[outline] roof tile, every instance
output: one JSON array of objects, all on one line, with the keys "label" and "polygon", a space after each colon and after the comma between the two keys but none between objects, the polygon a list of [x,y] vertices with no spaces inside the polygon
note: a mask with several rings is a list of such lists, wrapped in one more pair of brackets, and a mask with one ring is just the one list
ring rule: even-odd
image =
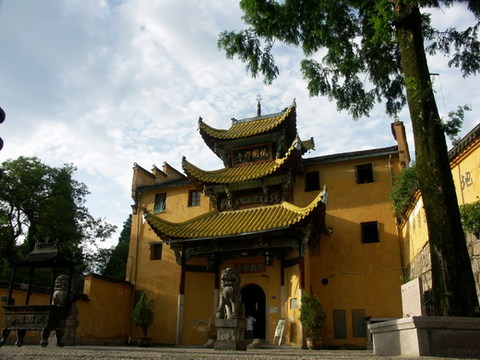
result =
[{"label": "roof tile", "polygon": [[317,196],[307,207],[299,207],[287,202],[283,202],[279,204],[239,210],[227,211],[213,211],[181,223],[176,223],[170,222],[150,213],[145,214],[146,220],[155,232],[164,240],[181,239],[190,239],[229,236],[288,227],[297,224],[308,216],[316,209],[320,207],[325,207],[322,201],[326,191],[322,191]]}]

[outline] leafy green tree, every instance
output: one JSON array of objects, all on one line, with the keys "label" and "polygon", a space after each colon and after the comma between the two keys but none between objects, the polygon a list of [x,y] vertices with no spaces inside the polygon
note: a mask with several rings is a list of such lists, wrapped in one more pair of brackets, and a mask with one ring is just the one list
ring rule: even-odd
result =
[{"label": "leafy green tree", "polygon": [[240,5],[244,13],[243,18],[248,27],[240,32],[225,31],[219,35],[218,46],[225,50],[227,58],[237,57],[247,64],[247,70],[254,76],[263,75],[266,83],[270,83],[280,74],[271,52],[276,42],[300,47],[305,55],[300,66],[311,96],[324,95],[335,101],[339,110],[346,110],[355,118],[368,115],[376,102],[384,102],[387,115],[396,115],[408,102],[414,137],[418,180],[424,203],[428,225],[432,264],[433,301],[437,315],[472,315],[478,304],[473,276],[461,223],[453,180],[450,170],[443,124],[439,116],[425,53],[441,52],[451,56],[450,65],[459,67],[465,76],[475,74],[480,70],[480,43],[478,39],[480,9],[478,0],[471,0],[468,7],[476,19],[464,30],[451,29],[440,30],[432,28],[427,14],[422,12],[426,7],[440,8],[441,3],[449,7],[456,1],[418,0],[241,0]]},{"label": "leafy green tree", "polygon": [[108,249],[100,249],[97,254],[97,269],[101,275],[120,280],[125,280],[126,274],[126,266],[128,255],[130,237],[132,220],[132,216],[131,213],[125,222],[124,222],[122,231],[120,234],[117,245]]},{"label": "leafy green tree", "polygon": [[[60,168],[51,167],[44,164],[36,157],[19,157],[18,159],[4,161],[1,166],[5,172],[0,182],[0,246],[2,253],[0,260],[0,273],[5,277],[9,270],[13,261],[17,260],[33,249],[36,241],[49,239],[58,241],[60,251],[67,259],[77,262],[91,252],[96,242],[106,240],[114,231],[116,227],[100,219],[94,219],[85,206],[87,192],[87,186],[71,178],[76,168],[71,165],[65,165]],[[86,262],[81,260],[80,270],[84,270]]]},{"label": "leafy green tree", "polygon": [[418,188],[418,181],[416,171],[416,167],[414,163],[408,168],[403,170],[400,174],[395,177],[394,181],[394,185],[390,194],[393,206],[394,212],[397,217],[402,217],[403,213],[411,202],[413,196],[415,192]]},{"label": "leafy green tree", "polygon": [[461,205],[460,208],[462,222],[466,231],[472,234],[478,238],[480,238],[480,200],[475,202],[467,204]]},{"label": "leafy green tree", "polygon": [[308,332],[310,338],[319,339],[320,331],[323,327],[325,323],[326,318],[326,314],[324,310],[323,306],[319,299],[316,295],[310,295],[306,293],[303,294],[301,299],[300,316],[300,320],[302,324]]},{"label": "leafy green tree", "polygon": [[141,296],[136,305],[133,311],[132,316],[133,321],[136,325],[141,327],[144,337],[147,338],[149,328],[152,324],[154,319],[154,309],[153,305],[154,303],[154,299],[146,295],[146,293],[142,292]]}]

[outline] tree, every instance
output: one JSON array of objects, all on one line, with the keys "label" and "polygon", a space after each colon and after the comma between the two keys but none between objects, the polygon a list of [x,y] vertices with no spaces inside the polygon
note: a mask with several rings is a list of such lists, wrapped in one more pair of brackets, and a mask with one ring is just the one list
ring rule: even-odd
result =
[{"label": "tree", "polygon": [[154,303],[154,299],[146,295],[145,292],[142,292],[141,296],[136,305],[133,311],[132,316],[133,321],[136,325],[141,327],[144,337],[147,338],[149,328],[153,322],[154,318],[154,309],[153,305]]},{"label": "tree", "polygon": [[394,177],[394,185],[390,195],[393,206],[394,212],[397,218],[401,218],[406,210],[408,206],[412,202],[415,192],[418,188],[418,181],[416,171],[416,167],[414,163],[410,167],[405,169],[398,175]]},{"label": "tree", "polygon": [[97,268],[101,275],[120,280],[125,280],[126,272],[126,266],[128,255],[130,237],[132,220],[132,216],[131,213],[125,222],[124,222],[122,231],[119,238],[117,245],[108,249],[100,249],[97,254]]},{"label": "tree", "polygon": [[460,206],[460,211],[463,225],[466,231],[474,235],[475,237],[480,238],[480,200],[472,203],[466,204]]},{"label": "tree", "polygon": [[[65,165],[60,168],[51,167],[44,164],[36,157],[20,157],[15,160],[8,160],[1,164],[5,174],[0,181],[0,246],[2,253],[0,260],[0,274],[5,277],[14,261],[33,250],[36,240],[58,240],[59,249],[66,258],[76,262],[84,257],[88,252],[92,252],[91,247],[96,242],[106,240],[113,232],[116,227],[100,219],[96,219],[91,216],[85,206],[87,192],[87,186],[71,178],[76,168],[71,165]],[[86,262],[82,261],[81,266],[86,267]]]},{"label": "tree", "polygon": [[[440,31],[431,27],[428,15],[420,11],[427,7],[440,7],[440,0],[287,0],[279,2],[271,0],[241,0],[240,5],[244,13],[243,19],[249,27],[239,32],[224,32],[219,35],[218,47],[224,49],[228,58],[238,57],[247,64],[247,69],[254,77],[262,73],[266,83],[271,83],[279,73],[272,54],[275,41],[301,47],[306,57],[301,63],[301,69],[311,96],[324,95],[335,101],[339,110],[347,110],[355,118],[367,115],[376,102],[385,101],[386,113],[393,116],[408,102],[414,137],[418,180],[427,217],[432,266],[433,301],[437,315],[472,315],[478,304],[473,275],[461,223],[453,180],[450,170],[444,131],[437,109],[425,51],[452,54],[449,64],[460,68],[465,76],[477,73],[480,69],[480,45],[477,34],[480,16],[480,8],[477,0],[470,0],[469,7],[475,18],[475,24],[462,31],[451,29]],[[441,4],[452,5],[455,1],[447,0]],[[429,43],[427,48],[424,43],[425,38]],[[320,54],[325,55],[318,61]]]},{"label": "tree", "polygon": [[302,324],[308,332],[310,337],[314,339],[319,339],[320,331],[323,327],[325,323],[326,318],[326,314],[324,310],[323,306],[319,299],[316,295],[310,295],[306,293],[303,294],[301,299],[300,316],[300,320]]}]

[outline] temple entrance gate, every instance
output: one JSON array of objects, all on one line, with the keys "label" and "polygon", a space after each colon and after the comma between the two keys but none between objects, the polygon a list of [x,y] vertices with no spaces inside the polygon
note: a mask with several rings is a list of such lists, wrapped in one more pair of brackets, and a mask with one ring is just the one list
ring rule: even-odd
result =
[{"label": "temple entrance gate", "polygon": [[241,296],[245,311],[245,318],[249,315],[253,316],[256,320],[254,327],[254,338],[261,339],[266,339],[266,296],[264,291],[259,285],[255,284],[248,284],[241,289]]}]

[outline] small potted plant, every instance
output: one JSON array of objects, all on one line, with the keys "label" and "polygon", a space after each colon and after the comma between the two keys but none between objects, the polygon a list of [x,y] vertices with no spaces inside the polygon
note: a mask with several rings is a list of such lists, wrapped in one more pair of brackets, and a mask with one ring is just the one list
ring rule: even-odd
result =
[{"label": "small potted plant", "polygon": [[154,318],[154,309],[153,307],[154,299],[149,297],[143,292],[133,311],[132,316],[133,322],[142,329],[143,335],[140,339],[140,346],[149,346],[151,338],[148,337],[148,330],[153,322]]},{"label": "small potted plant", "polygon": [[326,314],[322,305],[319,299],[316,295],[303,294],[301,299],[300,316],[300,320],[306,332],[307,337],[306,342],[308,349],[318,349],[322,347],[323,339],[320,335],[320,331],[325,324]]}]

